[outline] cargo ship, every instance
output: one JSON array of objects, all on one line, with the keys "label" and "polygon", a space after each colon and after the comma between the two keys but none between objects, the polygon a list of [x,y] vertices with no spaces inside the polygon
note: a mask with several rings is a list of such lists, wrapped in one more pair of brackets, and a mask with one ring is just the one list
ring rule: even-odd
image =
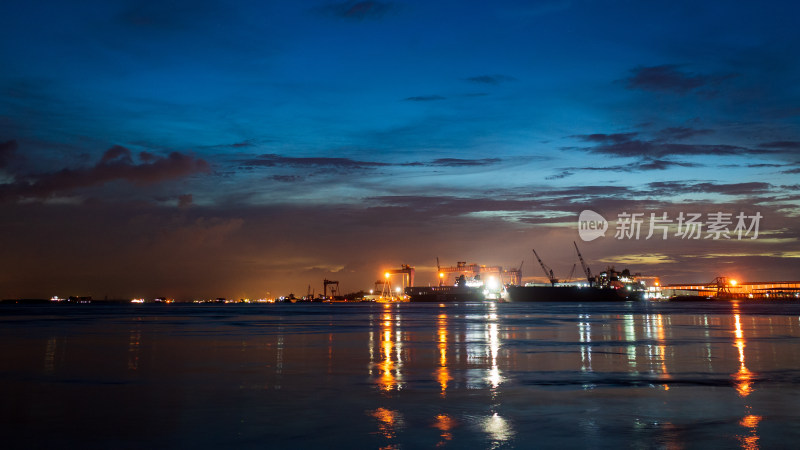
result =
[{"label": "cargo ship", "polygon": [[638,291],[622,288],[566,285],[562,286],[529,286],[509,286],[506,290],[506,300],[510,302],[617,302],[631,301],[639,299]]},{"label": "cargo ship", "polygon": [[504,299],[510,302],[614,302],[640,300],[644,297],[644,284],[637,280],[637,276],[632,276],[628,268],[618,273],[613,267],[609,267],[598,275],[594,277],[586,264],[575,242],[573,243],[586,278],[581,284],[560,284],[553,274],[553,270],[544,263],[534,249],[533,252],[545,275],[550,280],[550,285],[507,286]]},{"label": "cargo ship", "polygon": [[[507,280],[518,284],[521,280],[521,268],[504,269],[499,266],[487,266],[474,263],[468,264],[464,261],[457,262],[456,266],[446,267],[440,266],[437,257],[437,271],[440,285],[423,287],[410,285],[403,290],[405,297],[411,302],[435,302],[442,303],[465,302],[479,302],[499,299],[504,286],[503,282]],[[449,281],[453,284],[448,284],[447,278],[456,275]]]},{"label": "cargo ship", "polygon": [[409,287],[405,289],[405,294],[408,298],[410,302],[433,302],[442,303],[465,302],[481,302],[485,300],[484,292],[482,288],[466,286],[460,286]]}]

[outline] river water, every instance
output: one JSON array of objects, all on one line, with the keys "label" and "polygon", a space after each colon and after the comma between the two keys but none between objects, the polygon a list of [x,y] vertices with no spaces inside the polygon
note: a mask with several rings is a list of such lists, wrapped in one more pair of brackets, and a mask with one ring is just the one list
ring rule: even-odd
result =
[{"label": "river water", "polygon": [[638,303],[606,304],[533,303],[525,304],[355,304],[221,305],[0,305],[0,424],[5,448],[434,448],[794,448],[800,432],[800,304],[702,303]]}]

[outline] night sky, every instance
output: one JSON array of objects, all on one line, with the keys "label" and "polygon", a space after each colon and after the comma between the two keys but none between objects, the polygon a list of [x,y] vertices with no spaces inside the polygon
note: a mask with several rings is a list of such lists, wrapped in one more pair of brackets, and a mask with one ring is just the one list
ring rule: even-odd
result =
[{"label": "night sky", "polygon": [[[531,253],[532,247],[563,278],[575,262],[574,239],[595,272],[609,264],[660,277],[666,282],[705,282],[723,274],[745,281],[800,280],[800,28],[797,2],[673,1],[350,1],[346,2],[76,1],[5,1],[0,8],[0,250],[0,298],[82,295],[115,298],[166,296],[184,300],[213,297],[254,298],[322,290],[322,278],[339,280],[342,293],[371,288],[384,269],[406,263],[417,267],[419,285],[433,281],[437,256],[445,266],[460,261],[522,267],[526,281],[542,275]],[[758,239],[644,239],[614,239],[615,221],[622,212],[676,216],[680,213],[761,213]],[[585,243],[578,238],[577,215],[589,208],[611,221],[607,236]]]}]

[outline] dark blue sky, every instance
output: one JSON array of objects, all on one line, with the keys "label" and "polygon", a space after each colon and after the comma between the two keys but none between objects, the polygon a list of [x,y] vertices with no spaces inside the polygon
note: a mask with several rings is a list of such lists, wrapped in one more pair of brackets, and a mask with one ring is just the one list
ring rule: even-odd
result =
[{"label": "dark blue sky", "polygon": [[706,281],[724,273],[751,280],[800,278],[797,219],[800,188],[800,30],[795,2],[715,2],[561,1],[523,2],[342,2],[92,1],[82,2],[9,2],[0,7],[0,187],[2,243],[6,256],[0,277],[0,297],[66,295],[258,296],[302,291],[326,277],[341,280],[343,290],[369,289],[383,266],[417,265],[423,283],[437,256],[449,264],[459,260],[515,266],[525,258],[528,278],[538,274],[529,251],[534,246],[556,270],[566,272],[573,264],[577,214],[584,209],[599,211],[612,221],[620,212],[761,212],[761,234],[756,241],[616,240],[609,236],[582,245],[595,266],[614,264],[662,276],[668,281]]}]

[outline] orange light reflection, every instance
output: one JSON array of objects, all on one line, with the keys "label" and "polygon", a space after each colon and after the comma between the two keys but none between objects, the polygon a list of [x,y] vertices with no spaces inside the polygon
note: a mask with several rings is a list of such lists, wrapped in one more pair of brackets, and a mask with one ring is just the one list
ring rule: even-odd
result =
[{"label": "orange light reflection", "polygon": [[747,397],[752,391],[752,383],[753,375],[747,368],[745,362],[745,355],[744,350],[746,343],[742,329],[740,319],[739,308],[738,304],[734,304],[735,334],[735,339],[734,346],[738,348],[740,366],[739,370],[734,376],[737,382],[736,387],[737,391],[741,397]]},{"label": "orange light reflection", "polygon": [[445,414],[440,414],[436,416],[436,421],[433,426],[439,430],[440,430],[440,437],[443,439],[437,445],[437,447],[443,446],[448,441],[452,440],[453,436],[451,431],[456,427],[456,421],[452,418]]},{"label": "orange light reflection", "polygon": [[380,362],[378,365],[379,374],[378,383],[381,390],[389,391],[399,386],[397,375],[400,369],[394,361],[399,361],[399,351],[392,335],[392,314],[388,312],[382,315],[380,339],[381,348],[380,353]]},{"label": "orange light reflection", "polygon": [[387,409],[382,407],[370,412],[370,415],[374,418],[378,420],[379,430],[379,434],[388,439],[392,439],[396,437],[396,430],[398,426],[402,426],[403,422],[399,412]]},{"label": "orange light reflection", "polygon": [[738,424],[748,429],[750,435],[743,436],[739,436],[738,439],[743,450],[759,450],[758,440],[759,442],[759,437],[757,433],[757,428],[759,423],[764,417],[750,414],[744,417]]},{"label": "orange light reflection", "polygon": [[[737,382],[736,387],[738,394],[742,397],[747,397],[753,390],[752,385],[754,376],[746,367],[744,350],[746,345],[746,341],[741,323],[740,311],[738,303],[734,303],[733,308],[735,324],[735,338],[734,345],[738,351],[738,360],[740,364],[740,368],[734,377]],[[742,450],[758,450],[759,446],[758,426],[763,417],[758,415],[748,414],[740,420],[739,425],[746,429],[747,435],[737,436]]]},{"label": "orange light reflection", "polygon": [[439,367],[437,370],[437,379],[440,385],[442,398],[446,395],[446,391],[448,383],[451,379],[447,365],[447,314],[440,314],[437,322],[438,330]]},{"label": "orange light reflection", "polygon": [[[661,366],[661,371],[665,380],[671,379],[666,363],[666,347],[665,343],[666,341],[663,320],[663,316],[659,313],[656,317],[656,324],[658,348],[658,354],[660,358]],[[667,391],[670,387],[665,383],[663,386]]]}]

